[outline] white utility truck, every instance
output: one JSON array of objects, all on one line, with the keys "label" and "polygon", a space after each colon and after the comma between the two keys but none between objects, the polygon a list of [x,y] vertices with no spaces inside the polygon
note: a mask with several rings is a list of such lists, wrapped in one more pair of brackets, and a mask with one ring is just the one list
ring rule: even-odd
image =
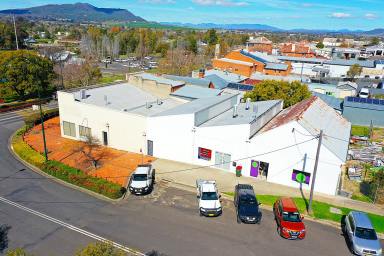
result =
[{"label": "white utility truck", "polygon": [[222,209],[220,200],[221,194],[220,196],[216,186],[216,182],[211,180],[206,180],[198,179],[196,181],[197,193],[197,197],[199,201],[199,210],[200,216],[218,216],[222,214]]},{"label": "white utility truck", "polygon": [[148,164],[144,164],[142,165],[138,165],[138,166],[131,176],[129,183],[129,191],[133,194],[139,195],[142,194],[146,194],[150,193],[153,189],[154,184],[155,180],[155,169],[152,168],[152,165]]}]

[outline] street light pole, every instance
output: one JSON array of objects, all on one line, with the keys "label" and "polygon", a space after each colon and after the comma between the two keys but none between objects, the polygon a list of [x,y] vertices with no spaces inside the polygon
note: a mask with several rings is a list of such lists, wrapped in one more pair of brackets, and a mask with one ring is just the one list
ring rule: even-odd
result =
[{"label": "street light pole", "polygon": [[48,159],[48,152],[46,144],[45,130],[44,125],[44,119],[43,114],[41,101],[41,97],[39,87],[38,89],[39,106],[40,111],[40,115],[42,130],[43,141],[44,147],[44,154],[45,160],[47,163]]},{"label": "street light pole", "polygon": [[322,142],[323,134],[323,130],[320,130],[318,145],[317,150],[316,157],[313,174],[312,179],[310,194],[309,202],[308,207],[308,212],[311,213],[312,211],[312,205],[313,197],[315,182],[317,171],[319,159],[320,151]]}]

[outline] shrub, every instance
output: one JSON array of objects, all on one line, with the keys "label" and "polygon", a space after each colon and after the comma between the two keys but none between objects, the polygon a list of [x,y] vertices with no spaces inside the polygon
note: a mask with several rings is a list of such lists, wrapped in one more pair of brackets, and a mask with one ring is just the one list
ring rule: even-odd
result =
[{"label": "shrub", "polygon": [[[37,112],[24,117],[24,120],[27,128],[29,129],[36,125],[41,123],[41,121],[40,112]],[[59,110],[60,109],[57,108],[53,109],[47,110],[43,112],[43,119],[44,121],[57,116],[59,115]]]},{"label": "shrub", "polygon": [[44,156],[30,147],[27,143],[23,141],[22,136],[26,130],[24,126],[16,132],[16,136],[13,137],[12,144],[14,150],[16,154],[29,163],[39,168],[46,173],[64,181],[87,189],[103,195],[110,198],[115,199],[120,198],[125,193],[125,189],[117,184],[104,179],[88,175],[80,170],[66,165],[60,162],[52,160],[45,162]]}]

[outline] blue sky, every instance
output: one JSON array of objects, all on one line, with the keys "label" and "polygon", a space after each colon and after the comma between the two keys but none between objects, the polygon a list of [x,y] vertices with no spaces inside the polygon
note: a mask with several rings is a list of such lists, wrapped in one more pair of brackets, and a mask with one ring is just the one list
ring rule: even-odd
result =
[{"label": "blue sky", "polygon": [[[82,0],[98,7],[113,7],[124,8],[148,20],[153,21],[187,22],[194,23],[256,23],[270,25],[286,29],[298,28],[315,29],[363,29],[384,28],[384,0],[264,0],[87,0]],[[69,3],[79,2],[81,0],[0,0],[0,9],[18,8],[35,6],[44,4]]]}]

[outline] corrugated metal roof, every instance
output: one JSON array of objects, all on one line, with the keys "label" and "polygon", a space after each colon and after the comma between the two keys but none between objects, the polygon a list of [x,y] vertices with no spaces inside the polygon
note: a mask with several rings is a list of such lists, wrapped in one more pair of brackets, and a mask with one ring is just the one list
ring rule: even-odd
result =
[{"label": "corrugated metal roof", "polygon": [[373,61],[368,60],[364,61],[356,60],[334,59],[332,60],[328,60],[324,61],[324,64],[331,65],[332,65],[351,66],[355,64],[357,64],[361,66],[361,67],[374,68],[375,66],[375,62]]},{"label": "corrugated metal roof", "polygon": [[243,61],[237,60],[226,58],[220,58],[219,60],[226,62],[227,62],[243,65],[250,66],[250,67],[254,66],[254,64],[250,62]]},{"label": "corrugated metal roof", "polygon": [[288,69],[288,65],[287,64],[279,63],[270,63],[270,62],[266,64],[265,69],[278,70],[282,70],[284,71]]},{"label": "corrugated metal roof", "polygon": [[319,133],[322,129],[325,135],[323,138],[323,145],[327,148],[341,160],[345,161],[346,159],[349,143],[351,124],[344,118],[322,100],[315,96],[312,97],[284,110],[261,130],[264,132],[273,129],[293,121],[297,121],[302,126],[311,134],[316,137]]},{"label": "corrugated metal roof", "polygon": [[209,87],[211,81],[207,79],[203,78],[196,78],[185,76],[168,75],[164,75],[165,78],[176,81],[180,81],[188,84],[195,85],[207,88]]},{"label": "corrugated metal roof", "polygon": [[185,84],[181,81],[177,81],[165,78],[161,76],[157,76],[152,74],[146,73],[142,73],[134,75],[140,77],[143,79],[155,81],[159,83],[171,85],[169,86],[174,87],[180,86]]},{"label": "corrugated metal roof", "polygon": [[312,58],[297,57],[285,56],[277,56],[277,59],[285,61],[288,61],[312,63],[320,64],[324,62],[325,60],[326,59]]},{"label": "corrugated metal roof", "polygon": [[204,110],[219,104],[230,99],[234,97],[238,97],[238,94],[227,94],[229,95],[224,95],[212,97],[202,98],[186,103],[183,104],[177,107],[163,112],[155,115],[156,116],[176,115],[191,114]]},{"label": "corrugated metal roof", "polygon": [[226,80],[215,74],[211,74],[213,75],[206,75],[205,78],[206,79],[210,80],[213,84],[216,90],[217,89],[223,89],[227,87],[230,82],[229,82]]},{"label": "corrugated metal roof", "polygon": [[222,91],[217,89],[203,88],[199,86],[190,85],[186,85],[188,86],[184,86],[169,95],[179,97],[181,98],[193,100],[201,98],[212,97],[219,95]]},{"label": "corrugated metal roof", "polygon": [[250,58],[258,62],[260,62],[265,64],[269,61],[264,58],[259,56],[257,56],[255,55],[250,52],[249,52],[245,50],[240,50],[240,53],[245,56]]},{"label": "corrugated metal roof", "polygon": [[236,83],[241,82],[247,79],[247,78],[248,77],[237,74],[226,71],[223,71],[215,69],[210,69],[205,71],[205,76],[208,76],[214,74],[227,81],[230,82]]},{"label": "corrugated metal roof", "polygon": [[321,99],[331,107],[336,110],[341,112],[342,110],[342,106],[343,100],[341,99],[335,98],[335,97],[320,93],[316,92],[312,92],[312,96],[313,95]]}]

